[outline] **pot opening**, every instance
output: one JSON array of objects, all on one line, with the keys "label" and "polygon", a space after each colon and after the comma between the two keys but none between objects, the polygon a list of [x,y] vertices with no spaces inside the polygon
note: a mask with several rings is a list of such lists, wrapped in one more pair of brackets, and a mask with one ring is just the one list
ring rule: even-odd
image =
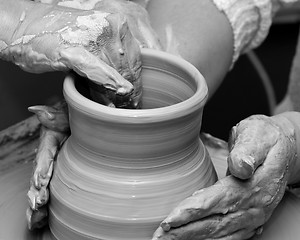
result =
[{"label": "pot opening", "polygon": [[[186,74],[186,76],[180,76],[176,74],[169,71],[151,67],[143,67],[142,74],[142,96],[141,100],[140,109],[152,109],[165,107],[177,104],[182,102],[192,97],[196,93],[198,86],[195,80]],[[95,97],[92,98],[90,88],[91,84],[86,78],[76,75],[75,76],[75,86],[78,92],[85,97],[92,101],[95,101],[99,103]]]}]

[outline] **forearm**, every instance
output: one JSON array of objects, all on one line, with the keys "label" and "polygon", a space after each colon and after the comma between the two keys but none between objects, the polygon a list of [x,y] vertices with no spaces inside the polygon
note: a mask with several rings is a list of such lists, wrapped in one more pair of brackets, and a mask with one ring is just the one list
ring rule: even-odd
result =
[{"label": "forearm", "polygon": [[300,112],[285,112],[280,114],[279,114],[272,117],[282,128],[283,129],[286,136],[290,139],[291,151],[293,151],[293,147],[295,152],[294,158],[290,159],[289,170],[290,174],[288,182],[288,184],[295,184],[300,183]]},{"label": "forearm", "polygon": [[[23,1],[19,0],[14,0],[8,1],[4,0],[0,0],[0,58],[9,61],[11,61],[20,66],[25,70],[34,71],[28,66],[29,62],[33,60],[34,54],[39,53],[38,44],[32,42],[36,39],[51,32],[52,29],[47,29],[47,27],[51,22],[51,18],[43,17],[50,13],[53,6],[34,2],[27,0]],[[45,47],[42,51],[46,52]]]},{"label": "forearm", "polygon": [[[38,3],[27,0],[26,1],[14,0],[10,1],[0,0],[0,12],[1,16],[0,27],[0,58],[7,61],[11,61],[26,71],[35,72],[53,71],[52,68],[61,69],[65,67],[61,64],[56,64],[55,59],[55,48],[59,43],[55,33],[56,28],[62,27],[60,22],[57,21],[52,23],[51,21],[55,13],[59,16],[60,12],[53,12],[53,16],[49,16],[53,7],[52,5]],[[51,40],[51,45],[46,43]]]},{"label": "forearm", "polygon": [[32,21],[37,14],[43,14],[42,8],[46,8],[46,6],[42,4],[38,4],[28,0],[24,1],[16,0],[6,1],[8,0],[0,0],[0,39],[5,44],[9,45],[15,40],[18,30],[24,22]]},{"label": "forearm", "polygon": [[23,3],[23,2],[0,0],[0,14],[1,18],[0,25],[0,40],[4,42],[2,43],[9,44],[14,33],[19,23],[19,19],[21,18],[22,13],[26,8]]},{"label": "forearm", "polygon": [[[74,9],[66,9],[62,7],[25,0],[26,1],[14,0],[10,1],[0,0],[1,15],[0,30],[0,58],[14,63],[26,71],[38,73],[48,71],[67,70],[68,67],[62,56],[61,50],[66,48],[66,43],[70,37],[68,37],[68,29],[73,27],[76,28],[76,19],[81,13]],[[65,41],[61,41],[65,34],[68,39]]]},{"label": "forearm", "polygon": [[[233,64],[238,59],[239,55],[260,45],[266,37],[272,22],[272,17],[281,6],[290,3],[296,2],[299,0],[262,0],[258,1],[250,0],[205,0],[201,1],[193,0],[187,2],[183,0],[169,0],[163,1],[155,0],[151,0],[148,7],[154,29],[157,31],[165,46],[166,51],[177,53],[195,65],[199,69],[206,79],[208,84],[210,95],[212,95],[222,80],[224,76],[230,67],[229,63]],[[170,41],[171,38],[176,41]]]},{"label": "forearm", "polygon": [[[211,0],[191,0],[187,1],[183,0],[151,0],[147,9],[149,13],[151,23],[154,29],[158,34],[165,48],[171,52],[178,51],[178,54],[197,67],[204,76],[207,82],[211,97],[222,81],[229,69],[232,62],[233,50],[233,38],[232,29],[225,15],[217,9]],[[172,36],[173,43],[170,42],[170,32]]]}]

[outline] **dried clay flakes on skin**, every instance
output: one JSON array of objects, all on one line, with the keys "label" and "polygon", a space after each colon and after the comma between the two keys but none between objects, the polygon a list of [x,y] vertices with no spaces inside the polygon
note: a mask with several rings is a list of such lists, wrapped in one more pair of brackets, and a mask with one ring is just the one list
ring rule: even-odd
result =
[{"label": "dried clay flakes on skin", "polygon": [[9,46],[2,40],[0,40],[0,52],[7,48]]},{"label": "dried clay flakes on skin", "polygon": [[85,10],[89,10],[94,9],[97,3],[103,1],[101,0],[68,0],[60,2],[59,1],[58,5],[72,8]]},{"label": "dried clay flakes on skin", "polygon": [[54,3],[53,2],[53,0],[40,0],[41,3],[50,4]]},{"label": "dried clay flakes on skin", "polygon": [[76,26],[79,28],[76,30],[72,30],[71,28],[67,28],[66,30],[61,33],[61,38],[62,36],[63,40],[71,44],[73,44],[88,45],[90,41],[96,41],[99,36],[103,33],[103,28],[109,26],[109,22],[105,18],[110,14],[97,11],[95,11],[94,14],[90,15],[82,16],[78,16],[77,19]]},{"label": "dried clay flakes on skin", "polygon": [[12,43],[11,42],[11,46],[13,46],[19,44],[25,44],[27,43],[35,37],[37,36],[35,35],[25,35],[17,39]]}]

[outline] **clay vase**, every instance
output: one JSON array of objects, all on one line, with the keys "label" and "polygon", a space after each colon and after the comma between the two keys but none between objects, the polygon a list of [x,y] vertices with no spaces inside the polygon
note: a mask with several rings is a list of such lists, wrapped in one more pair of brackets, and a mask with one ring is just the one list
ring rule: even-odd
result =
[{"label": "clay vase", "polygon": [[68,104],[71,130],[71,136],[65,143],[58,156],[50,188],[49,224],[52,233],[58,240],[91,239],[120,240],[149,240],[159,224],[179,202],[192,194],[196,190],[212,185],[216,180],[216,174],[210,158],[204,146],[199,138],[203,108],[208,95],[207,85],[202,75],[190,64],[182,59],[166,53],[144,49],[142,53],[143,68],[142,72],[143,86],[142,109],[134,110],[110,108],[91,101],[85,93],[82,82],[68,75],[64,82],[64,95]]}]

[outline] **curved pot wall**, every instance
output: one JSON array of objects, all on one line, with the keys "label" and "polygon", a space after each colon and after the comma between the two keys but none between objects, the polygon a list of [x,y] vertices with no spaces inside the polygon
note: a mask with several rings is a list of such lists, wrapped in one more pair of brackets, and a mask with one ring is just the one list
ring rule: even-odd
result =
[{"label": "curved pot wall", "polygon": [[150,50],[142,50],[143,68],[142,72],[143,86],[143,98],[142,103],[143,109],[135,110],[117,109],[104,106],[90,100],[79,91],[81,82],[69,76],[64,81],[64,94],[69,107],[71,135],[60,152],[51,183],[50,228],[55,237],[60,240],[71,239],[136,239],[140,240],[151,239],[152,234],[159,224],[178,203],[198,189],[212,185],[216,180],[216,175],[210,159],[203,145],[198,136],[200,131],[203,108],[207,97],[207,88],[204,78],[192,65],[183,60],[166,53]]}]

